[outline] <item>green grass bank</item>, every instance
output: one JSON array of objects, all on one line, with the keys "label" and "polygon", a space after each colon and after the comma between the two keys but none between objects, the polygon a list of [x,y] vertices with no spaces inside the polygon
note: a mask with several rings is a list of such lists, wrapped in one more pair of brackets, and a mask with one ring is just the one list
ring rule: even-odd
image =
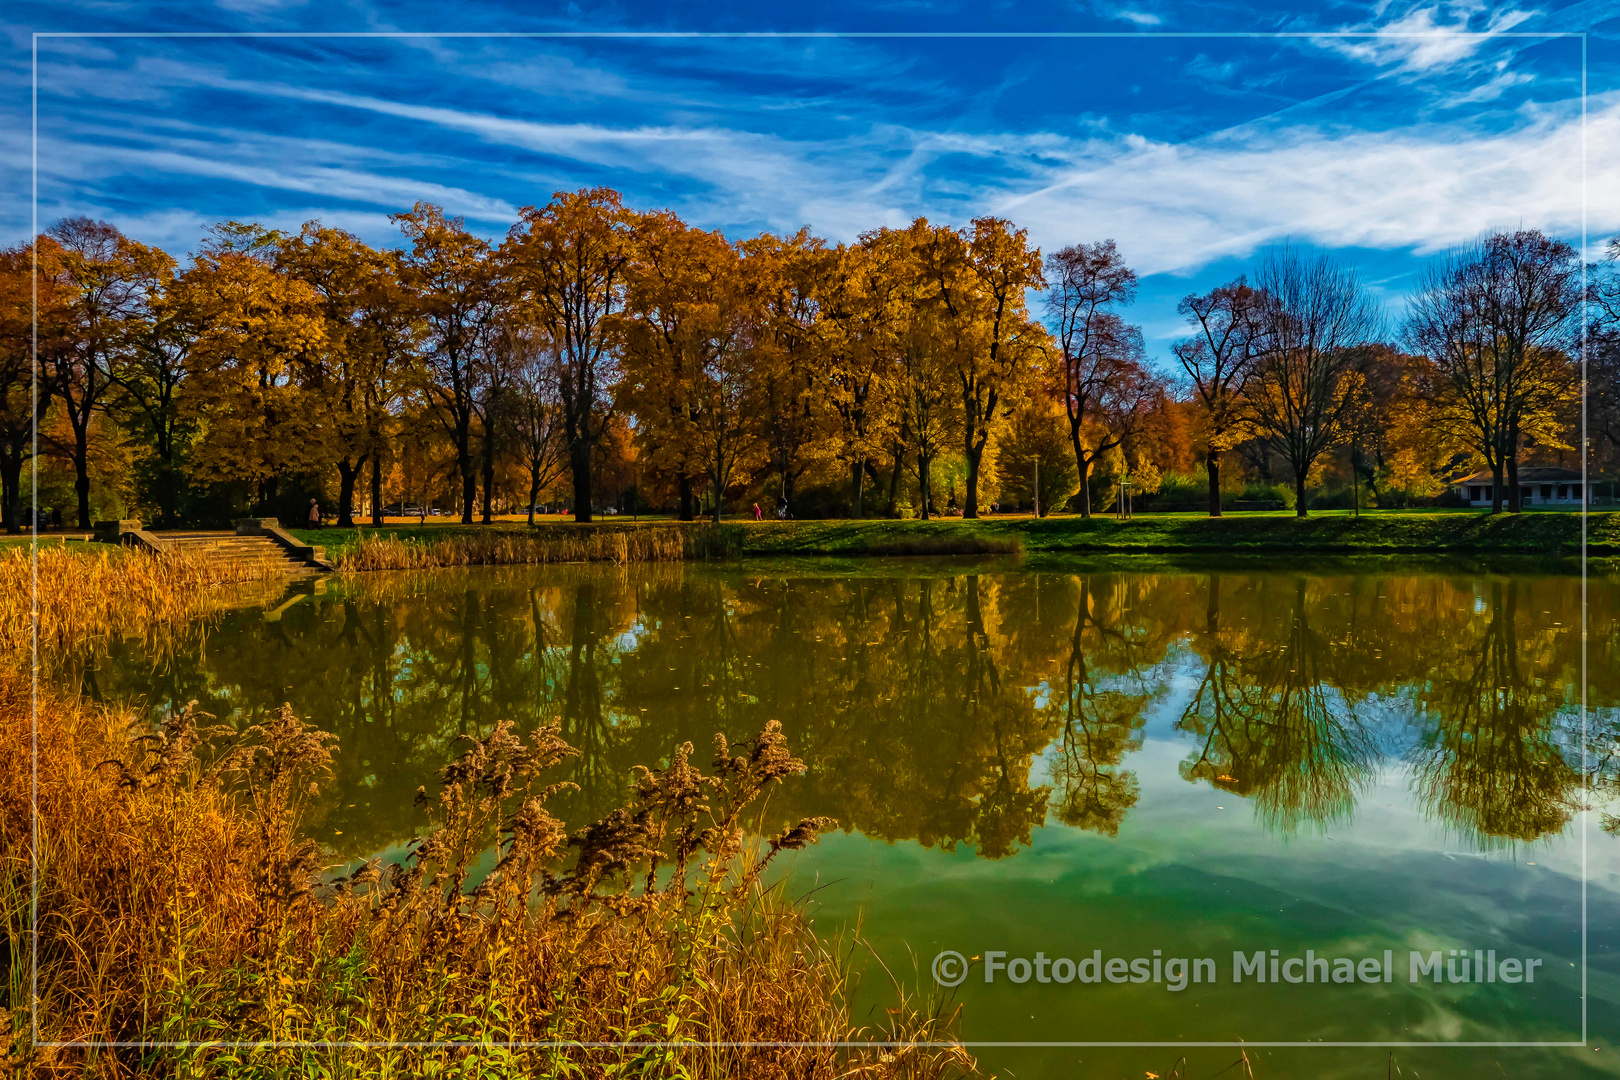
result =
[{"label": "green grass bank", "polygon": [[[583,525],[572,523],[398,526],[352,529],[297,530],[295,536],[320,545],[340,564],[350,560],[364,537],[425,546],[464,544],[473,538],[506,533],[539,545],[577,545],[584,536],[598,538],[597,549],[613,550],[599,541],[652,529],[666,535],[678,529],[699,542],[684,544],[688,558],[696,551],[709,556],[898,555],[1001,554],[1022,552],[1243,554],[1284,553],[1335,555],[1371,554],[1491,554],[1569,558],[1581,554],[1582,519],[1576,514],[1550,512],[1492,515],[1469,512],[1318,513],[1302,520],[1287,512],[1235,514],[1216,519],[1196,514],[1154,514],[1123,521],[1110,517],[996,517],[981,519],[753,522],[726,520],[723,524],[607,521]],[[1586,517],[1586,551],[1595,558],[1620,556],[1620,512],[1604,511]]]}]

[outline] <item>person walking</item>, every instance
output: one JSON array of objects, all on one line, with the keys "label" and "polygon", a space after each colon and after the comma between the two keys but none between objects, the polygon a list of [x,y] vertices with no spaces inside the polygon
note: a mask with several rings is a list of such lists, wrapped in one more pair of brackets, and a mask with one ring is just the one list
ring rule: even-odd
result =
[{"label": "person walking", "polygon": [[311,498],[308,519],[310,527],[316,529],[322,528],[322,516],[317,498]]},{"label": "person walking", "polygon": [[759,505],[756,501],[752,507],[754,519],[758,523],[762,518],[762,512]]}]

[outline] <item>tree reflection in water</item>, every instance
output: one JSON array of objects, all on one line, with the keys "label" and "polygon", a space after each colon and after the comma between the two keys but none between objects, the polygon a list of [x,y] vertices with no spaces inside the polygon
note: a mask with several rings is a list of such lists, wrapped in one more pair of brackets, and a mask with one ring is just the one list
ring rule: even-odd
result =
[{"label": "tree reflection in water", "polygon": [[1581,776],[1565,754],[1579,758],[1579,746],[1562,746],[1556,716],[1565,707],[1568,687],[1538,674],[1557,663],[1560,639],[1574,637],[1548,628],[1530,629],[1521,613],[1521,582],[1492,581],[1483,625],[1471,639],[1460,640],[1439,665],[1419,698],[1428,722],[1411,755],[1416,787],[1424,804],[1443,821],[1465,833],[1525,842],[1562,830],[1579,807]]},{"label": "tree reflection in water", "polygon": [[1210,575],[1203,629],[1194,637],[1194,648],[1205,660],[1204,678],[1176,726],[1200,738],[1198,749],[1179,768],[1187,781],[1204,781],[1254,801],[1259,817],[1274,829],[1290,833],[1306,822],[1324,825],[1351,815],[1359,792],[1373,777],[1376,757],[1372,737],[1335,676],[1329,645],[1311,623],[1305,578],[1294,578],[1290,611],[1281,631],[1252,642],[1244,632],[1224,630],[1220,622],[1221,576]]},{"label": "tree reflection in water", "polygon": [[[633,764],[661,762],[683,740],[705,748],[716,731],[740,738],[778,719],[810,772],[777,795],[762,826],[823,814],[874,839],[973,850],[991,859],[1018,852],[1047,819],[1114,837],[1143,794],[1131,757],[1143,744],[1147,717],[1191,671],[1188,699],[1168,730],[1187,744],[1180,777],[1251,800],[1262,823],[1283,833],[1345,819],[1382,768],[1406,763],[1417,798],[1435,818],[1478,839],[1529,840],[1565,828],[1579,797],[1580,581],[1562,576],[1502,579],[1433,574],[1088,573],[918,560],[843,573],[667,565],[489,569],[346,579],[299,603],[219,616],[162,646],[116,642],[59,676],[112,700],[144,699],[154,712],[195,699],[212,714],[247,725],[284,700],[339,736],[338,780],[321,808],[324,837],[345,851],[379,850],[416,827],[410,797],[451,754],[456,740],[510,716],[524,727],[555,720],[582,755],[570,764],[577,788],[559,809],[581,824],[623,801]],[[1591,583],[1590,701],[1600,718],[1614,716],[1614,582]]]}]

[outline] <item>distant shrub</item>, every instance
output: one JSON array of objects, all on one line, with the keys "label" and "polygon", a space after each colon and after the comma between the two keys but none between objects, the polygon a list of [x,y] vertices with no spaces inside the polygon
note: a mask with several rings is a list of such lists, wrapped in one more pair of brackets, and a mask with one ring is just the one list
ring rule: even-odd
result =
[{"label": "distant shrub", "polygon": [[[1343,487],[1321,488],[1309,491],[1309,508],[1315,510],[1341,509],[1348,510],[1354,506],[1354,491],[1350,486]],[[1364,488],[1361,493],[1363,509],[1370,506],[1373,501],[1369,493]]]},{"label": "distant shrub", "polygon": [[1284,483],[1251,481],[1247,483],[1232,504],[1233,509],[1244,510],[1278,510],[1295,508],[1296,498],[1292,487]]},{"label": "distant shrub", "polygon": [[1208,509],[1208,482],[1206,476],[1191,473],[1167,472],[1160,477],[1158,492],[1141,498],[1141,509],[1157,511],[1199,511]]},{"label": "distant shrub", "polygon": [[[852,494],[848,484],[840,485],[815,485],[797,493],[791,503],[791,512],[796,519],[806,520],[827,519],[839,519],[852,517]],[[867,490],[865,500],[871,514],[873,503],[871,492]]]}]

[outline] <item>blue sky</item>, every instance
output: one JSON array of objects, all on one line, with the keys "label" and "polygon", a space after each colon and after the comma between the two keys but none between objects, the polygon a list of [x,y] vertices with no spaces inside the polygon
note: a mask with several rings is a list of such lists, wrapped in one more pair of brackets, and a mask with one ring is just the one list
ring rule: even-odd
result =
[{"label": "blue sky", "polygon": [[970,34],[1032,30],[1041,37],[51,37],[39,39],[39,213],[42,226],[65,214],[90,213],[183,257],[212,222],[236,218],[291,228],[314,217],[385,244],[398,237],[387,216],[421,198],[440,203],[492,239],[555,190],[605,183],[638,208],[664,207],[733,236],[808,227],[836,241],[920,215],[958,225],[985,213],[1013,218],[1044,248],[1111,237],[1145,277],[1134,315],[1160,357],[1180,331],[1176,299],[1241,273],[1260,247],[1287,239],[1354,261],[1395,316],[1424,259],[1489,227],[1529,225],[1581,240],[1581,39],[1545,35],[1588,33],[1587,221],[1593,247],[1620,227],[1620,7],[1606,0],[1534,7],[1384,2],[1283,7],[1245,3],[934,4],[908,1],[821,6],[660,4],[462,6],[235,0],[213,4],[12,4],[5,15],[0,242],[17,243],[30,232],[30,43],[33,32],[390,32]]}]

